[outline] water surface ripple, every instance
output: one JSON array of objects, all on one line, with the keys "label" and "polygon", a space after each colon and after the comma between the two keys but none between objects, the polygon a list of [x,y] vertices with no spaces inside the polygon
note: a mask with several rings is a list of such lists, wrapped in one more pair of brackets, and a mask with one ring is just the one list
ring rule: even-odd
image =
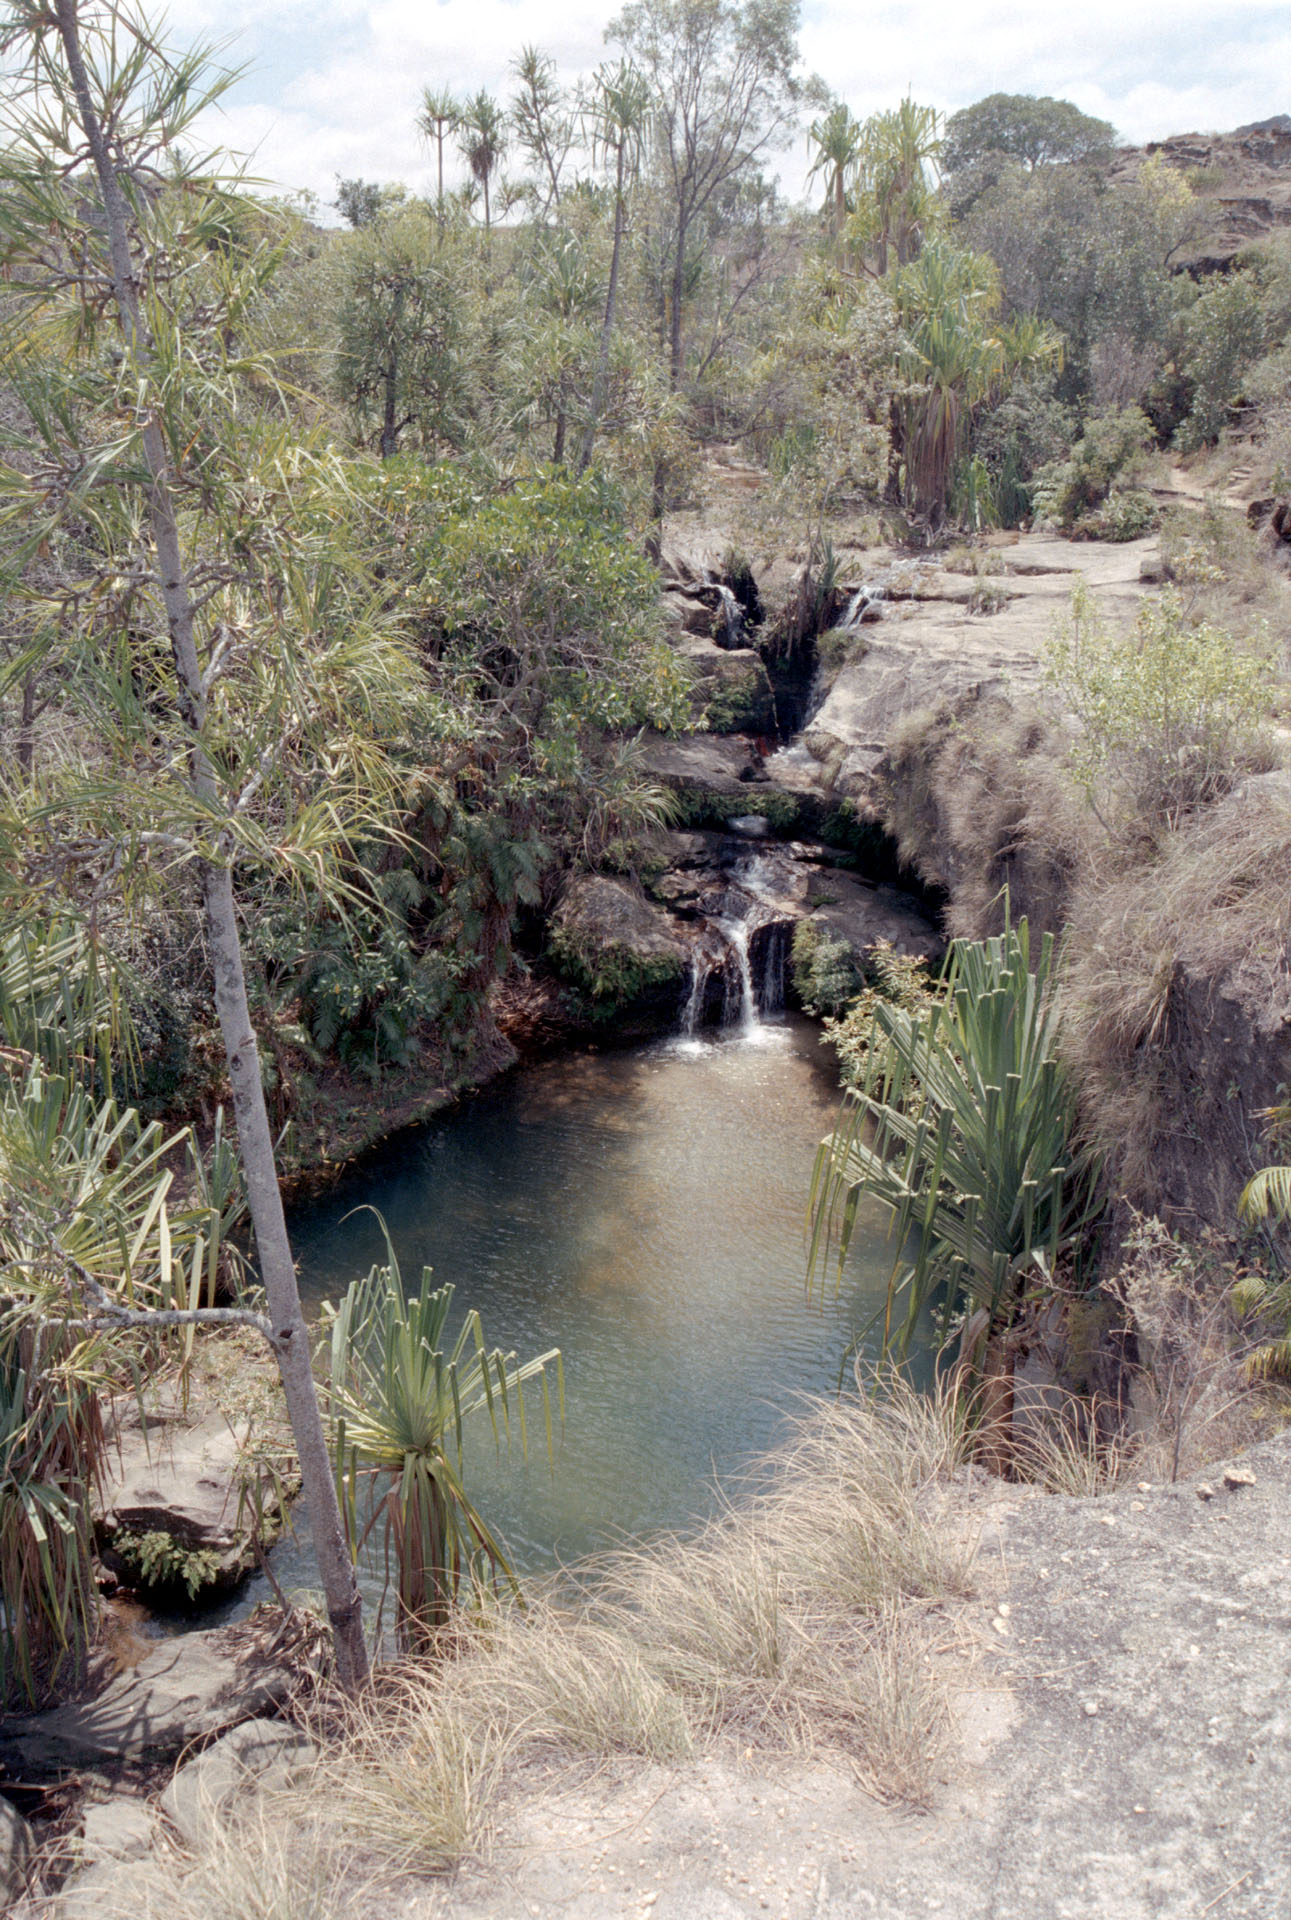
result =
[{"label": "water surface ripple", "polygon": [[743,1036],[669,1042],[628,1052],[575,1054],[519,1070],[424,1128],[393,1141],[350,1172],[328,1196],[294,1209],[291,1226],[307,1301],[338,1294],[351,1276],[382,1256],[381,1232],[364,1203],[383,1213],[407,1277],[426,1263],[457,1288],[456,1307],[478,1306],[489,1342],[528,1355],[556,1344],[564,1354],[567,1414],[553,1472],[548,1468],[538,1396],[531,1391],[530,1456],[496,1454],[486,1418],[469,1437],[468,1485],[525,1572],[571,1561],[607,1544],[702,1517],[751,1461],[775,1443],[802,1393],[832,1390],[849,1337],[873,1315],[889,1271],[892,1250],[879,1231],[859,1233],[843,1287],[809,1303],[804,1286],[804,1216],[814,1149],[838,1108],[831,1059],[810,1022],[791,1017]]}]

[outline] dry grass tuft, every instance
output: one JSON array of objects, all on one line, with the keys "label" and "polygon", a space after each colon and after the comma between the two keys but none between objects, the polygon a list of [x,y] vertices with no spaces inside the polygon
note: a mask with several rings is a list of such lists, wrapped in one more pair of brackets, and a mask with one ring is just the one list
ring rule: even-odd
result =
[{"label": "dry grass tuft", "polygon": [[1050,715],[1028,701],[973,692],[956,702],[906,716],[891,729],[879,771],[886,795],[882,813],[905,863],[952,894],[946,917],[950,933],[975,940],[1000,932],[1003,922],[1002,889],[1008,887],[1014,921],[1025,915],[1037,931],[1058,931],[1067,917],[1070,900],[1105,837],[1065,770],[1068,741]]},{"label": "dry grass tuft", "polygon": [[302,1786],[268,1804],[256,1799],[217,1823],[197,1857],[175,1857],[141,1877],[130,1920],[296,1920],[363,1914],[397,1876],[439,1873],[486,1848],[494,1812],[530,1760],[630,1754],[675,1764],[724,1734],[772,1750],[828,1750],[845,1759],[878,1797],[925,1805],[944,1764],[951,1723],[946,1688],[933,1657],[929,1609],[970,1590],[974,1543],[946,1515],[946,1480],[963,1459],[964,1432],[954,1403],[891,1384],[883,1401],[866,1396],[806,1412],[791,1447],[758,1475],[758,1492],[689,1539],[668,1539],[608,1558],[585,1573],[578,1588],[552,1585],[521,1607],[491,1601],[444,1637],[440,1657],[382,1677]]},{"label": "dry grass tuft", "polygon": [[1068,935],[1063,1031],[1069,1060],[1081,1084],[1087,1124],[1096,1145],[1107,1152],[1119,1183],[1134,1204],[1157,1213],[1185,1203],[1211,1221],[1236,1220],[1236,1195],[1253,1168],[1262,1110],[1277,1103],[1279,1084],[1291,1079],[1291,1051],[1286,1036],[1291,1012],[1291,788],[1277,775],[1248,785],[1169,835],[1151,871],[1114,875],[1080,901]]}]

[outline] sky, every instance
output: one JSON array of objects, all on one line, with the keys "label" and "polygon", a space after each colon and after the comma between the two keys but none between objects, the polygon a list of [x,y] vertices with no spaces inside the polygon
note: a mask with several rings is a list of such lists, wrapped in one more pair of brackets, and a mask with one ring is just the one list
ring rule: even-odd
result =
[{"label": "sky", "polygon": [[[905,93],[949,113],[994,91],[1056,95],[1113,124],[1124,141],[1136,144],[1182,132],[1223,130],[1291,109],[1291,9],[1281,0],[1091,0],[1056,10],[1051,0],[874,1],[804,0],[800,41],[805,70],[818,74],[860,116],[895,104]],[[250,157],[254,174],[279,190],[311,189],[324,205],[334,197],[336,176],[402,182],[418,193],[431,188],[431,163],[414,123],[422,86],[510,93],[509,64],[523,45],[532,44],[554,57],[562,78],[572,80],[608,55],[603,29],[618,9],[613,0],[361,0],[172,0],[167,16],[172,42],[218,41],[224,62],[246,69],[202,129],[208,141]],[[804,149],[798,147],[777,162],[783,191],[792,199],[804,196]]]}]

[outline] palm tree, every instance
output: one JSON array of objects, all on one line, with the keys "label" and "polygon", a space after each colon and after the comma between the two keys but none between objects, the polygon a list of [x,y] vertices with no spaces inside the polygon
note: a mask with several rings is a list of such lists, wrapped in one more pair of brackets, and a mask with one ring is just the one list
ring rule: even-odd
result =
[{"label": "palm tree", "polygon": [[454,1291],[451,1285],[433,1290],[431,1269],[424,1267],[418,1291],[408,1298],[387,1236],[388,1263],[351,1284],[338,1308],[330,1310],[330,1410],[337,1472],[345,1491],[345,1510],[356,1551],[384,1519],[387,1565],[396,1568],[397,1630],[405,1646],[421,1647],[448,1621],[464,1577],[516,1583],[504,1547],[469,1497],[462,1478],[465,1424],[486,1413],[495,1442],[504,1430],[509,1441],[513,1408],[526,1444],[524,1383],[542,1378],[548,1450],[553,1444],[548,1370],[556,1371],[560,1419],[563,1415],[563,1373],[558,1349],[521,1364],[514,1354],[486,1349],[479,1313],[471,1309],[451,1347],[446,1339]]},{"label": "palm tree", "polygon": [[630,61],[623,60],[615,68],[598,68],[584,119],[593,154],[614,169],[614,233],[604,316],[590,412],[579,453],[577,472],[582,473],[589,464],[597,428],[606,401],[610,350],[615,319],[621,245],[625,227],[627,190],[639,168],[644,137],[648,125],[651,99],[648,83]]},{"label": "palm tree", "polygon": [[455,95],[447,89],[435,90],[428,86],[423,89],[421,110],[417,117],[418,128],[428,140],[434,142],[437,153],[437,219],[441,237],[444,224],[444,146],[447,135],[458,130],[462,109]]},{"label": "palm tree", "polygon": [[474,179],[482,189],[484,204],[484,224],[487,232],[491,223],[490,183],[506,149],[506,121],[503,109],[482,89],[462,106],[456,126],[459,147]]},{"label": "palm tree", "polygon": [[999,394],[1006,381],[1021,370],[1060,360],[1061,340],[1053,330],[1026,315],[1004,328],[996,324],[1000,295],[997,269],[988,257],[934,239],[914,259],[890,277],[901,334],[897,368],[905,393],[894,405],[894,444],[904,465],[904,492],[907,503],[937,525],[943,516],[955,473],[966,451],[973,411]]},{"label": "palm tree", "polygon": [[958,1327],[962,1361],[983,1378],[983,1421],[999,1452],[1007,1448],[1013,1357],[1007,1338],[1029,1280],[1048,1281],[1060,1256],[1071,1251],[1091,1214],[1091,1160],[1073,1144],[1076,1102],[1059,1059],[1053,937],[1045,934],[1034,966],[1026,921],[986,942],[955,942],[948,960],[942,996],[929,1008],[912,1010],[879,1000],[862,1079],[848,1094],[840,1121],[818,1150],[810,1200],[812,1272],[835,1250],[841,1270],[856,1225],[860,1201],[867,1193],[886,1207],[898,1253],[889,1285],[883,1332],[884,1348],[901,1356],[931,1311],[945,1343]]},{"label": "palm tree", "polygon": [[865,125],[854,118],[846,104],[841,102],[834,105],[824,119],[814,122],[809,130],[809,137],[816,149],[816,156],[807,174],[809,182],[818,173],[825,175],[827,201],[831,209],[831,224],[835,244],[839,245],[848,214],[847,179],[861,157]]},{"label": "palm tree", "polygon": [[857,186],[866,240],[875,247],[877,274],[884,276],[891,265],[906,266],[917,257],[936,209],[934,172],[941,149],[940,117],[933,108],[920,106],[907,96],[897,109],[872,116],[864,125],[856,167]]}]

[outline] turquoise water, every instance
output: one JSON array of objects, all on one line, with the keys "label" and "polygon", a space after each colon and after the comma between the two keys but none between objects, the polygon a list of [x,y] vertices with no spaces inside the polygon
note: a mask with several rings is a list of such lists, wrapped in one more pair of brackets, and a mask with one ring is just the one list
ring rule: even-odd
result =
[{"label": "turquoise water", "polygon": [[704,1515],[783,1434],[803,1394],[833,1390],[847,1343],[876,1311],[890,1269],[891,1249],[879,1230],[860,1233],[842,1289],[807,1299],[803,1224],[814,1150],[838,1109],[832,1060],[812,1023],[791,1016],[753,1031],[611,1053],[582,1052],[518,1070],[430,1124],[387,1143],[323,1198],[295,1208],[290,1221],[307,1304],[339,1293],[352,1276],[383,1256],[381,1229],[365,1205],[381,1210],[407,1277],[425,1262],[457,1289],[455,1307],[480,1309],[488,1342],[528,1355],[554,1345],[564,1354],[567,1413],[553,1468],[547,1461],[539,1398],[531,1391],[530,1458],[496,1451],[486,1417],[467,1438],[466,1482],[524,1572],[570,1562],[610,1543],[685,1524]]}]

